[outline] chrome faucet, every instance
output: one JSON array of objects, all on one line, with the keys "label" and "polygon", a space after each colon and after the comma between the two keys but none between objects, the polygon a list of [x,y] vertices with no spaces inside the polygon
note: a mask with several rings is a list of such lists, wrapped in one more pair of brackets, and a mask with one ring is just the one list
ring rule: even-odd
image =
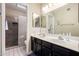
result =
[{"label": "chrome faucet", "polygon": [[52,24],[51,24],[48,30],[49,33],[52,33],[52,30],[51,32],[52,28]]}]

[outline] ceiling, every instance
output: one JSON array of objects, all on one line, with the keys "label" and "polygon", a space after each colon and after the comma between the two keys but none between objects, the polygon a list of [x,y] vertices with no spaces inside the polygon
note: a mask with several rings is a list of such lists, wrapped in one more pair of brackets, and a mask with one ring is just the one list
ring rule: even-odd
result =
[{"label": "ceiling", "polygon": [[26,6],[26,9],[24,9],[17,7],[17,3],[11,3],[6,3],[6,15],[10,15],[8,14],[12,15],[13,14],[15,16],[22,15],[26,15],[27,14],[27,7],[25,3],[18,3],[19,4],[24,6],[25,8]]},{"label": "ceiling", "polygon": [[22,9],[18,7],[17,8],[17,4],[25,6],[27,9],[27,5],[24,3],[6,3],[6,7],[9,8],[17,10],[22,12],[26,12],[26,9]]}]

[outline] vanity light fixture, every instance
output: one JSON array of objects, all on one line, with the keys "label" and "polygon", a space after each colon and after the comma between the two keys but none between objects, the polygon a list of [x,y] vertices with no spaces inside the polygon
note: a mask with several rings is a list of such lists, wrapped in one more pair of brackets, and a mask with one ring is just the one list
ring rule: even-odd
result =
[{"label": "vanity light fixture", "polygon": [[45,13],[48,12],[48,5],[44,5],[46,6],[42,7],[42,11]]},{"label": "vanity light fixture", "polygon": [[22,9],[26,9],[26,6],[25,6],[21,4],[16,4],[16,6]]},{"label": "vanity light fixture", "polygon": [[49,8],[53,6],[53,3],[49,3],[48,6]]},{"label": "vanity light fixture", "polygon": [[33,17],[34,19],[38,17],[39,17],[39,15],[35,13],[33,13]]},{"label": "vanity light fixture", "polygon": [[63,6],[67,4],[68,3],[49,3],[44,6],[42,8],[43,13],[46,13],[52,10],[56,10],[55,9]]}]

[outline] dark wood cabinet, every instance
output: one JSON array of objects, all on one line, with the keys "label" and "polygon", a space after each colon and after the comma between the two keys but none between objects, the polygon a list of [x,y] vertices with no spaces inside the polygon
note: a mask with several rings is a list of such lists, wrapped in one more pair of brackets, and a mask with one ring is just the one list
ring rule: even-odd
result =
[{"label": "dark wood cabinet", "polygon": [[36,45],[35,41],[36,41],[32,36],[31,38],[31,49],[34,53],[36,50]]},{"label": "dark wood cabinet", "polygon": [[44,41],[43,40],[41,45],[47,47],[45,48],[51,49],[52,45],[51,47],[51,43]]},{"label": "dark wood cabinet", "polygon": [[31,37],[32,41],[31,39],[31,49],[37,56],[41,56],[41,40],[33,37]]},{"label": "dark wood cabinet", "polygon": [[52,50],[53,48],[53,54],[54,56],[58,55],[63,56],[69,56],[69,52],[71,52],[65,48],[62,47],[57,45],[53,44]]},{"label": "dark wood cabinet", "polygon": [[41,52],[42,56],[51,56],[51,50],[50,49],[43,46],[41,49],[43,51]]},{"label": "dark wood cabinet", "polygon": [[36,49],[35,54],[39,56],[41,56],[41,45],[40,44],[36,44]]},{"label": "dark wood cabinet", "polygon": [[38,56],[79,56],[79,52],[74,51],[64,47],[62,47],[58,45],[44,41],[40,39],[33,37],[31,37],[31,50]]}]

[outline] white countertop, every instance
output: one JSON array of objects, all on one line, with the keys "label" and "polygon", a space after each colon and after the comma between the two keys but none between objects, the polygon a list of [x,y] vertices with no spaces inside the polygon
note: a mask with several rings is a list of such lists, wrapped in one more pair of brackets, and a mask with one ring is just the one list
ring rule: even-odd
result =
[{"label": "white countertop", "polygon": [[77,37],[69,37],[63,36],[62,35],[63,39],[69,39],[69,41],[66,40],[61,40],[57,37],[59,37],[59,35],[48,35],[44,36],[44,37],[37,34],[38,35],[34,34],[31,34],[31,36],[35,37],[48,42],[59,45],[60,46],[73,50],[79,52],[79,38]]}]

